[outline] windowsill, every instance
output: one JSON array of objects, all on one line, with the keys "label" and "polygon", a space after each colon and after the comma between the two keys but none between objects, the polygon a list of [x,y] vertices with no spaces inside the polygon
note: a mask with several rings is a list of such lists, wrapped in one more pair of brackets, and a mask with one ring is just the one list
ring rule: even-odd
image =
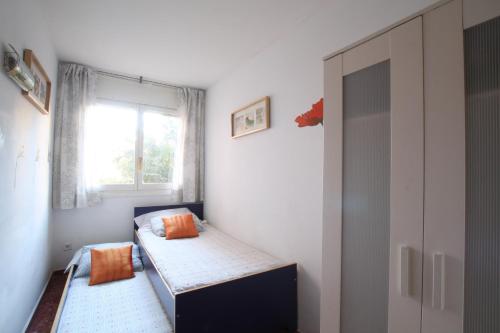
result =
[{"label": "windowsill", "polygon": [[169,189],[160,189],[158,190],[138,190],[140,191],[134,190],[109,190],[101,191],[100,193],[103,199],[104,198],[128,197],[135,197],[158,196],[174,196],[176,191]]}]

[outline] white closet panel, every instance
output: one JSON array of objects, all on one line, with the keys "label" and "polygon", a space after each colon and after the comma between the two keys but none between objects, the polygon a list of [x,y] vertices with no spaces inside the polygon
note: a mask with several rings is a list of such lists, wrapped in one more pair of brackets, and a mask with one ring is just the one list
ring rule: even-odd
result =
[{"label": "white closet panel", "polygon": [[[326,333],[463,333],[463,321],[465,206],[465,115],[462,2],[457,0],[442,3],[427,12],[325,61],[325,121],[323,276],[321,330]],[[389,94],[382,92],[388,84]],[[389,97],[389,105],[383,103]]]},{"label": "white closet panel", "polygon": [[463,331],[463,282],[465,227],[465,108],[462,10],[461,1],[454,1],[423,15],[424,28],[425,126],[425,165],[424,262],[422,324],[422,333],[457,333]]},{"label": "white closet panel", "polygon": [[325,106],[324,119],[324,171],[323,179],[324,185],[323,208],[323,248],[322,269],[321,312],[321,332],[340,332],[341,263],[342,229],[342,158],[338,158],[343,155],[343,112],[332,112],[336,110],[342,110],[343,103],[342,88],[343,83],[342,66],[342,55],[339,55],[324,63],[325,78],[325,91],[331,92],[325,94],[324,99]]},{"label": "white closet panel", "polygon": [[[389,333],[404,333],[420,332],[421,310],[423,220],[424,132],[423,83],[422,17],[417,17],[411,21],[394,29],[391,33],[391,175],[391,210],[390,214],[391,226],[391,258],[389,279]],[[403,271],[402,247],[409,247],[408,272]],[[407,296],[401,294],[400,285],[407,283],[409,288]],[[405,282],[405,273],[409,276]]]},{"label": "white closet panel", "polygon": [[423,83],[422,18],[418,17],[370,41],[328,60],[325,65],[326,76],[325,80],[325,123],[324,250],[322,314],[322,329],[326,332],[359,333],[399,332],[420,333],[423,218]]}]

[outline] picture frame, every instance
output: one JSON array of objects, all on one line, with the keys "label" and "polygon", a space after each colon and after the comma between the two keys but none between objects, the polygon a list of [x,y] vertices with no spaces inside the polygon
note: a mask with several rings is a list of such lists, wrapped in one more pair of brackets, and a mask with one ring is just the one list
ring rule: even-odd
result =
[{"label": "picture frame", "polygon": [[270,97],[267,96],[235,111],[231,115],[231,134],[232,138],[236,138],[270,128]]},{"label": "picture frame", "polygon": [[28,49],[24,50],[23,58],[24,62],[31,71],[35,79],[35,86],[32,90],[27,92],[23,91],[22,93],[25,98],[43,114],[47,115],[50,111],[51,89],[52,84],[50,79],[47,73],[32,50]]}]

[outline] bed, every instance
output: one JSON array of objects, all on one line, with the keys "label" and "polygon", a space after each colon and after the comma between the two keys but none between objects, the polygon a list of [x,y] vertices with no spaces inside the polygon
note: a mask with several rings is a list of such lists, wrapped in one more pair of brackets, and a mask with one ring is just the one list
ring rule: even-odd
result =
[{"label": "bed", "polygon": [[[230,332],[235,333],[262,333],[297,332],[297,265],[286,263],[253,248],[221,232],[209,225],[196,239],[167,240],[155,235],[146,227],[140,227],[134,221],[134,239],[139,247],[145,269],[163,305],[176,333]],[[155,211],[186,207],[203,220],[203,203],[190,203],[178,205],[139,207],[134,208],[134,218]]]},{"label": "bed", "polygon": [[173,329],[168,320],[165,312],[145,272],[135,272],[134,278],[111,282],[92,286],[88,285],[89,277],[74,278],[73,266],[69,274],[60,304],[50,333],[72,333],[76,332],[109,333],[138,332],[151,333],[174,333]]}]

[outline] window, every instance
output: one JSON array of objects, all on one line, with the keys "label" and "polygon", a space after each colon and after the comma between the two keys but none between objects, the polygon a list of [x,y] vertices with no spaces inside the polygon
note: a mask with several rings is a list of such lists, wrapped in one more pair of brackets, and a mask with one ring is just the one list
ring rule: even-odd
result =
[{"label": "window", "polygon": [[134,104],[101,101],[87,112],[85,122],[86,133],[85,150],[85,162],[87,182],[96,187],[106,191],[121,190],[149,190],[168,189],[172,188],[176,174],[176,162],[179,154],[180,132],[181,123],[179,117],[170,110],[166,109]]}]

